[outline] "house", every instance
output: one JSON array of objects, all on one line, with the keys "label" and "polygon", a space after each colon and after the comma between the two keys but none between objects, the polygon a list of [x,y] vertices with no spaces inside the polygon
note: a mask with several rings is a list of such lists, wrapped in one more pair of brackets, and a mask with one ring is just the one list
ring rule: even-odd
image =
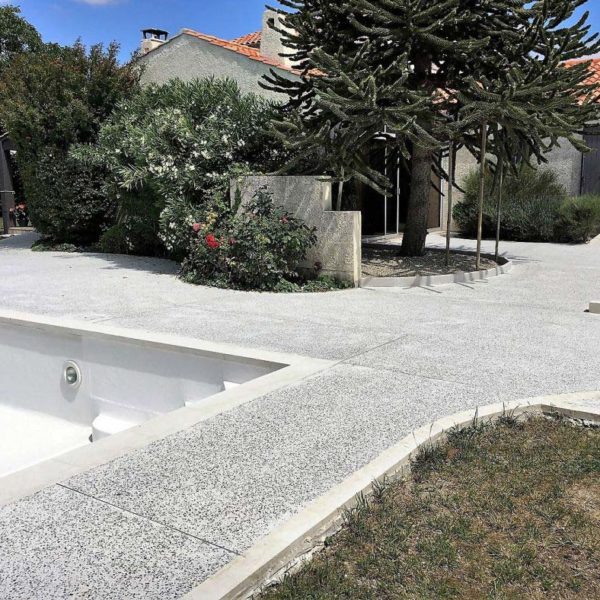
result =
[{"label": "house", "polygon": [[280,16],[274,11],[268,10],[264,13],[262,30],[231,40],[225,40],[189,29],[184,29],[177,35],[169,39],[167,32],[154,29],[145,30],[140,61],[143,67],[142,84],[161,84],[176,78],[186,81],[211,76],[232,78],[236,80],[244,93],[256,93],[273,100],[281,100],[281,95],[266,90],[259,85],[259,81],[273,69],[278,72],[292,78],[298,76],[289,59],[279,56],[285,51],[279,34],[272,28],[280,25]]},{"label": "house", "polygon": [[[289,78],[299,77],[290,60],[282,55],[286,52],[279,33],[273,28],[282,28],[281,18],[277,12],[268,9],[263,15],[262,30],[231,40],[225,40],[189,29],[184,29],[170,40],[166,31],[145,29],[140,62],[144,67],[142,84],[148,85],[165,83],[174,77],[186,81],[209,76],[229,77],[237,81],[242,91],[256,93],[275,101],[281,101],[283,96],[260,87],[259,81],[273,69]],[[366,186],[356,185],[356,208],[361,208],[364,234],[394,234],[401,231],[406,218],[408,198],[410,193],[410,175],[401,165],[388,175],[394,186],[391,195],[386,198]],[[590,192],[600,193],[600,159],[596,152],[584,156],[566,141],[563,146],[548,154],[549,166],[557,172],[560,180],[572,196]],[[445,183],[438,179],[432,187],[428,223],[430,230],[443,229],[446,223]],[[473,156],[463,149],[457,157],[457,180],[460,184],[477,163]],[[600,149],[600,129],[584,132],[583,137],[589,146]],[[380,164],[381,170],[385,170],[384,153],[375,148],[370,161],[375,165]],[[600,58],[593,61],[591,79],[600,82]],[[456,200],[460,201],[461,195],[458,191]]]},{"label": "house", "polygon": [[[256,93],[275,101],[282,101],[282,96],[261,87],[258,82],[273,69],[289,78],[299,77],[289,59],[280,55],[287,51],[282,43],[280,34],[273,29],[282,27],[279,13],[267,9],[263,15],[262,30],[231,40],[225,40],[189,29],[184,29],[174,37],[168,38],[167,32],[156,29],[144,30],[140,62],[143,66],[142,85],[161,84],[175,78],[187,81],[208,76],[229,77],[237,81],[242,91]],[[392,195],[387,198],[364,186],[357,186],[357,203],[363,214],[363,232],[367,234],[384,233],[396,233],[402,229],[406,211],[407,200],[410,189],[406,173],[399,167],[390,177],[394,184]],[[442,203],[439,189],[432,189],[431,208],[429,218],[429,228],[436,229],[442,226]],[[383,153],[374,150],[373,162],[383,162]]]}]

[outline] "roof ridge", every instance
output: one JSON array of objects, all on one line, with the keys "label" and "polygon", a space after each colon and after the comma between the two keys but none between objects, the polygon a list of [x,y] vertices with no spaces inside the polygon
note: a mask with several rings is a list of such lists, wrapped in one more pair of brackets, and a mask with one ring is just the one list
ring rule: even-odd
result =
[{"label": "roof ridge", "polygon": [[235,38],[230,41],[243,45],[253,47],[259,47],[261,43],[262,37],[262,30],[258,30]]},{"label": "roof ridge", "polygon": [[201,33],[189,28],[183,28],[179,34],[189,35],[217,46],[234,52],[245,57],[279,69],[288,71],[299,75],[299,71],[291,67],[280,61],[263,56],[258,48],[242,44],[235,41],[229,41],[212,35]]}]

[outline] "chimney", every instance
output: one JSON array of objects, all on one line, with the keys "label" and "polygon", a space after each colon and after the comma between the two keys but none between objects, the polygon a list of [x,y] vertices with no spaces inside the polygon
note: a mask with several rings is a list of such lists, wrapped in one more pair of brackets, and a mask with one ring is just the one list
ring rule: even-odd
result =
[{"label": "chimney", "polygon": [[141,53],[144,55],[154,50],[164,44],[168,39],[168,31],[157,29],[142,29],[143,38],[141,44]]},{"label": "chimney", "polygon": [[284,17],[280,14],[273,10],[267,9],[263,15],[263,20],[260,47],[260,54],[265,57],[283,64],[288,67],[293,67],[293,63],[289,58],[280,56],[281,53],[288,53],[291,51],[283,45],[281,34],[274,29],[285,29],[283,22]]}]

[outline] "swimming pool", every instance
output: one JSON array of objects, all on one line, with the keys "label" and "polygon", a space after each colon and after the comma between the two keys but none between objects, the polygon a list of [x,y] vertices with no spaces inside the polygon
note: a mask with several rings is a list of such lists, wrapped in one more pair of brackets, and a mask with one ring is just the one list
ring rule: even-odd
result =
[{"label": "swimming pool", "polygon": [[185,407],[200,409],[222,392],[230,391],[229,395],[243,392],[245,384],[286,368],[289,363],[263,358],[256,352],[236,354],[215,344],[185,342],[161,336],[91,327],[81,328],[50,319],[0,315],[0,478],[62,454],[138,426],[148,421]]}]

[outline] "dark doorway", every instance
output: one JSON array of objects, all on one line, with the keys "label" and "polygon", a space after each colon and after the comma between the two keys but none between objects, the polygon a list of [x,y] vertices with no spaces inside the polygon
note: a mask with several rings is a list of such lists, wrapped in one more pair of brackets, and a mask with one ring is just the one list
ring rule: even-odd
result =
[{"label": "dark doorway", "polygon": [[[380,147],[372,150],[370,157],[370,164],[381,173],[385,173],[392,184],[392,188],[387,198],[366,185],[358,184],[356,192],[359,199],[362,213],[363,235],[392,235],[403,231],[406,222],[410,192],[410,166],[399,162],[386,160],[386,154],[384,148]],[[432,174],[432,183],[428,227],[432,229],[440,227],[440,215],[441,197],[439,189],[439,178]]]},{"label": "dark doorway", "polygon": [[589,129],[584,132],[584,143],[593,150],[583,155],[582,161],[581,194],[600,194],[600,128]]}]

